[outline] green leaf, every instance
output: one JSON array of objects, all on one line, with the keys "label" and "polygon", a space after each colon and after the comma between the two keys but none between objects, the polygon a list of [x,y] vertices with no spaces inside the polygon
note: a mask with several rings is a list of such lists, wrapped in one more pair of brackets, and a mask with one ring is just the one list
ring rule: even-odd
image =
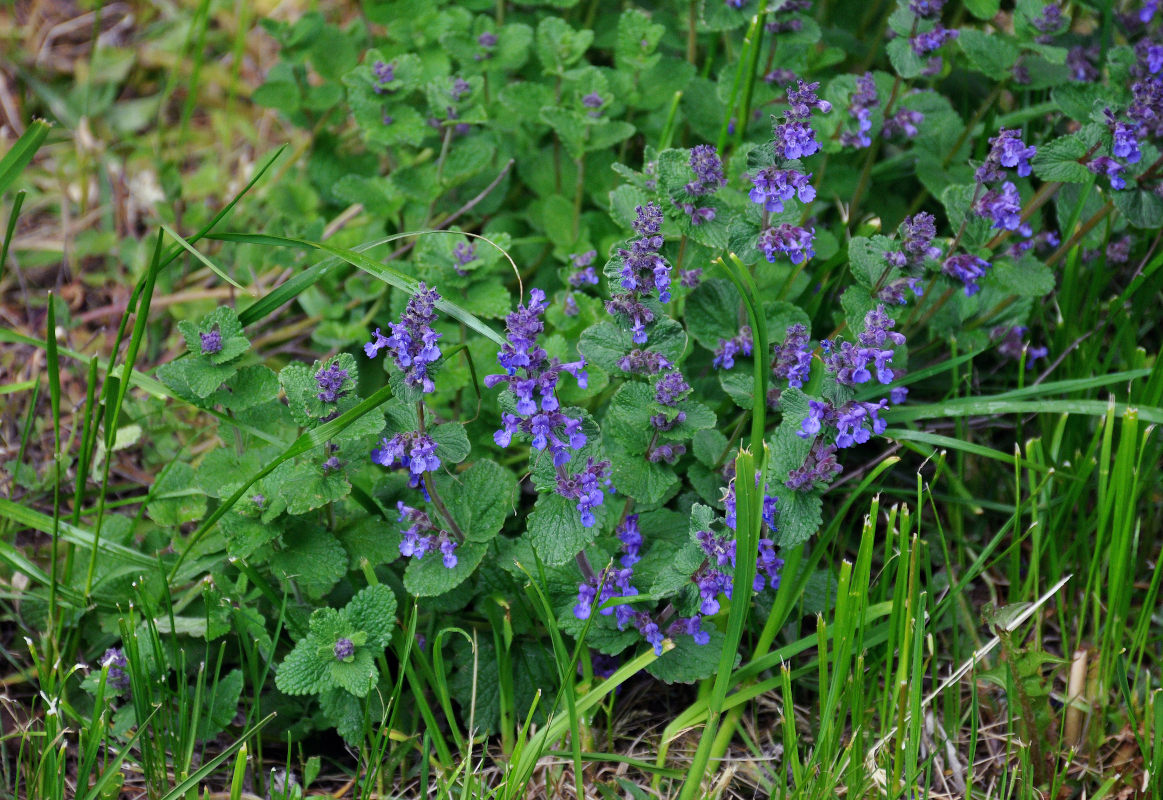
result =
[{"label": "green leaf", "polygon": [[657,412],[653,391],[647,385],[637,382],[627,382],[620,387],[611,399],[609,409],[603,423],[603,431],[608,441],[616,443],[629,454],[643,454],[654,437],[655,433],[650,421],[651,416]]},{"label": "green leaf", "polygon": [[1000,7],[1000,0],[965,0],[965,7],[976,18],[982,20],[992,20],[997,14]]},{"label": "green leaf", "polygon": [[351,485],[342,470],[328,470],[321,466],[327,457],[320,455],[317,463],[310,460],[299,460],[283,473],[283,479],[280,489],[280,495],[286,503],[288,514],[301,515],[343,498],[350,493]]},{"label": "green leaf", "polygon": [[552,492],[545,492],[539,495],[528,521],[527,535],[539,558],[548,565],[557,565],[566,563],[593,541],[602,530],[607,511],[605,505],[596,507],[592,510],[596,518],[595,524],[587,528],[582,525],[575,501]]},{"label": "green leaf", "polygon": [[642,503],[651,504],[662,501],[672,489],[676,488],[679,480],[672,467],[659,463],[651,463],[642,454],[632,454],[612,446],[609,450],[612,482],[619,493],[629,496]]},{"label": "green leaf", "polygon": [[394,593],[384,584],[374,584],[366,587],[356,594],[344,609],[347,618],[355,628],[367,634],[366,646],[374,650],[382,650],[390,644],[396,624],[397,603]]},{"label": "green leaf", "polygon": [[430,552],[420,559],[412,558],[405,571],[403,583],[409,593],[418,597],[433,597],[445,594],[458,586],[470,577],[480,563],[488,549],[487,543],[465,542],[456,548],[457,564],[452,570],[445,567],[440,552]]},{"label": "green leaf", "polygon": [[1010,77],[1012,68],[1020,54],[1019,48],[1010,37],[999,33],[988,33],[972,28],[960,28],[957,42],[969,61],[970,66],[994,80],[1003,80]]},{"label": "green leaf", "polygon": [[617,31],[617,37],[614,49],[615,65],[617,69],[629,72],[641,71],[654,65],[661,57],[654,52],[666,30],[665,26],[651,22],[649,16],[641,10],[627,7],[620,16]]},{"label": "green leaf", "polygon": [[625,374],[618,365],[620,359],[635,349],[648,349],[658,352],[673,363],[679,363],[686,349],[687,337],[681,326],[672,319],[664,318],[647,328],[648,342],[645,346],[635,344],[629,331],[622,329],[610,322],[602,322],[588,328],[581,335],[578,348],[587,361],[614,375]]},{"label": "green leaf", "polygon": [[549,16],[542,19],[536,30],[535,50],[544,71],[548,74],[561,74],[565,68],[570,66],[581,58],[592,42],[594,34],[590,29],[575,30],[560,17]]},{"label": "green leaf", "polygon": [[[675,638],[675,647],[652,663],[646,668],[649,673],[666,683],[692,683],[712,676],[717,670],[722,649],[726,636],[705,619],[702,623],[703,630],[709,632],[710,640],[706,645],[697,645],[691,637],[682,633]],[[735,654],[735,667],[740,663],[741,655]]]},{"label": "green leaf", "polygon": [[1134,188],[1136,184],[1128,182],[1128,190],[1112,191],[1110,195],[1110,199],[1131,225],[1137,228],[1146,229],[1157,229],[1163,226],[1163,201],[1151,192]]},{"label": "green leaf", "polygon": [[742,309],[742,298],[729,280],[715,278],[704,281],[689,294],[685,302],[685,323],[690,334],[700,345],[714,352],[722,339],[728,339],[738,334]]},{"label": "green leaf", "polygon": [[1081,133],[1076,133],[1054,139],[1038,146],[1036,154],[1031,162],[1034,173],[1043,180],[1071,183],[1084,183],[1091,179],[1091,172],[1079,161],[1084,158],[1089,148]]},{"label": "green leaf", "polygon": [[350,662],[338,660],[332,657],[328,666],[332,682],[357,697],[365,697],[375,684],[378,677],[378,671],[375,664],[375,657],[369,649],[361,647],[356,650],[354,657]]},{"label": "green leaf", "polygon": [[887,43],[886,48],[891,64],[900,77],[907,80],[920,77],[927,63],[915,54],[907,38],[899,37]]},{"label": "green leaf", "polygon": [[373,567],[394,562],[401,557],[399,546],[402,539],[400,528],[402,523],[385,520],[377,516],[362,517],[352,524],[340,530],[336,534],[348,554],[350,570],[360,569],[361,562],[365,560]]},{"label": "green leaf", "polygon": [[718,376],[719,382],[724,391],[741,409],[753,409],[755,396],[755,381],[753,373],[748,367],[750,360],[742,361],[737,359],[735,368],[731,370],[718,370]]},{"label": "green leaf", "polygon": [[231,411],[239,411],[247,409],[276,398],[279,390],[278,376],[272,370],[263,365],[254,365],[241,368],[224,382],[220,388],[208,397],[209,403],[218,404]]},{"label": "green leaf", "polygon": [[160,365],[156,371],[157,378],[179,395],[185,398],[203,399],[211,395],[226,381],[235,374],[237,368],[231,364],[216,365],[204,356],[188,356]]},{"label": "green leaf", "polygon": [[227,551],[231,558],[246,560],[258,550],[279,536],[280,528],[275,525],[265,523],[258,519],[247,517],[237,513],[228,513],[221,518],[219,523],[227,540]]},{"label": "green leaf", "polygon": [[151,499],[147,506],[147,513],[152,520],[161,526],[175,526],[202,518],[206,510],[206,496],[194,487],[195,470],[188,463],[175,461],[166,466],[159,475],[151,491]]},{"label": "green leaf", "polygon": [[279,665],[276,674],[276,685],[279,690],[290,695],[316,694],[335,685],[329,670],[329,660],[318,653],[322,643],[313,636],[309,635],[297,643],[293,649]]},{"label": "green leaf", "polygon": [[453,422],[448,422],[434,426],[428,430],[429,435],[437,444],[437,453],[443,465],[447,466],[459,463],[467,457],[471,447],[463,424]]},{"label": "green leaf", "polygon": [[489,460],[481,460],[473,464],[468,470],[451,476],[441,475],[436,478],[440,493],[446,500],[450,512],[456,520],[467,540],[481,543],[491,541],[503,527],[505,519],[514,512],[517,499],[517,481],[512,472]]},{"label": "green leaf", "polygon": [[311,598],[319,598],[329,592],[347,572],[347,555],[339,541],[331,534],[322,528],[308,525],[299,525],[283,533],[283,548],[273,554],[270,559],[271,571],[282,580],[293,581]]},{"label": "green leaf", "polygon": [[864,237],[854,237],[849,243],[849,266],[854,276],[861,285],[870,290],[878,284],[883,286],[897,276],[900,270],[889,264],[885,258],[885,252],[895,250],[896,246],[892,240],[884,236],[876,235],[870,238]]},{"label": "green leaf", "polygon": [[235,668],[222,676],[205,690],[204,700],[205,704],[199,722],[196,738],[200,741],[206,741],[215,737],[233,722],[239,707],[239,700],[244,684],[244,677],[241,670]]},{"label": "green leaf", "polygon": [[781,484],[771,486],[772,494],[777,497],[778,517],[777,521],[778,531],[777,541],[780,548],[793,547],[805,541],[820,530],[822,523],[822,500],[817,492],[802,492],[790,490]]},{"label": "green leaf", "polygon": [[999,258],[992,266],[987,275],[987,283],[996,283],[1001,289],[1010,294],[1019,296],[1042,297],[1052,292],[1055,286],[1055,278],[1052,270],[1030,253],[1026,252],[1016,263],[1008,258]]},{"label": "green leaf", "polygon": [[708,468],[714,468],[727,447],[728,443],[727,437],[716,429],[698,431],[693,437],[692,448],[692,453],[697,460]]}]

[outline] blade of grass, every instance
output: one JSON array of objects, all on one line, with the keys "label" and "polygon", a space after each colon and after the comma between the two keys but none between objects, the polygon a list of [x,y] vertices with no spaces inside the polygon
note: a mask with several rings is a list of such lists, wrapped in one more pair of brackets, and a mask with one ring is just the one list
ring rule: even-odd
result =
[{"label": "blade of grass", "polygon": [[[43,143],[52,125],[44,120],[36,119],[28,127],[25,131],[0,160],[0,194],[7,190],[32,159]],[[14,217],[10,217],[10,223]]]}]

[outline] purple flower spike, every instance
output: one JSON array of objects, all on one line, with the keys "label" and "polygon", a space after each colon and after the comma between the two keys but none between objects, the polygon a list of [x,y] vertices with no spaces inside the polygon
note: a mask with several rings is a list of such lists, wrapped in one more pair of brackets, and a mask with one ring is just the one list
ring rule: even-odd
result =
[{"label": "purple flower spike", "polygon": [[424,473],[434,471],[440,468],[441,462],[436,454],[437,444],[430,436],[416,432],[402,432],[389,439],[385,438],[381,440],[381,447],[371,452],[371,461],[389,468],[398,460],[401,466],[408,467],[411,474],[418,477]]},{"label": "purple flower spike", "polygon": [[985,161],[976,173],[976,178],[979,183],[991,183],[1003,178],[1002,168],[1015,168],[1019,177],[1030,176],[1032,169],[1029,159],[1036,155],[1036,147],[1023,144],[1018,129],[1001,129],[996,137],[989,138],[991,149]]},{"label": "purple flower spike", "polygon": [[643,538],[638,525],[639,515],[630,513],[618,527],[616,533],[618,538],[622,545],[624,553],[619,560],[623,568],[630,568],[640,560],[640,549],[643,543]]},{"label": "purple flower spike", "polygon": [[829,444],[818,438],[813,444],[803,465],[790,471],[785,485],[790,489],[803,492],[811,491],[819,486],[830,484],[843,468],[838,464],[835,455],[838,448],[833,444]]},{"label": "purple flower spike", "polygon": [[811,365],[811,349],[808,345],[809,340],[806,327],[801,324],[795,324],[787,328],[784,342],[773,347],[772,373],[775,378],[787,380],[790,387],[801,388],[809,378]]},{"label": "purple flower spike", "polygon": [[848,110],[850,117],[856,120],[857,126],[856,132],[845,132],[841,134],[840,141],[842,145],[859,149],[870,147],[871,139],[868,134],[872,125],[872,111],[879,106],[879,101],[875,81],[871,73],[867,72],[857,79],[857,89],[852,96]]},{"label": "purple flower spike", "polygon": [[689,164],[696,177],[695,181],[688,183],[685,187],[685,191],[692,196],[700,196],[713,193],[726,184],[721,161],[714,146],[710,145],[698,145],[691,149]]},{"label": "purple flower spike", "polygon": [[765,228],[758,237],[757,246],[764,254],[768,261],[774,263],[778,254],[782,253],[788,257],[792,264],[799,264],[813,256],[814,229],[806,229],[782,222],[779,226]]},{"label": "purple flower spike", "polygon": [[753,346],[753,335],[750,326],[740,326],[739,334],[729,339],[721,339],[713,357],[712,365],[717,369],[725,369],[729,370],[733,368],[735,356],[739,354],[746,356],[751,355]]},{"label": "purple flower spike", "polygon": [[979,291],[980,287],[977,282],[985,275],[991,264],[983,259],[969,254],[959,254],[946,259],[942,266],[943,273],[960,281],[964,284],[964,289],[966,296],[971,296]]},{"label": "purple flower spike", "polygon": [[102,656],[99,662],[101,667],[108,667],[106,686],[118,691],[123,691],[130,688],[131,679],[127,671],[128,662],[123,650],[119,648],[109,648]]},{"label": "purple flower spike", "polygon": [[809,203],[815,199],[816,192],[810,181],[811,175],[806,175],[793,169],[778,169],[772,165],[756,173],[752,178],[753,187],[749,193],[749,198],[754,202],[762,205],[765,211],[779,213],[784,210],[786,202],[797,196],[801,203]]},{"label": "purple flower spike", "polygon": [[568,476],[560,471],[557,478],[556,493],[566,498],[577,501],[577,507],[583,527],[592,527],[596,521],[592,509],[603,504],[605,494],[602,486],[609,484],[608,473],[610,463],[606,461],[596,462],[590,458],[585,469],[574,476]]},{"label": "purple flower spike", "polygon": [[1113,190],[1122,190],[1126,188],[1126,182],[1123,176],[1126,167],[1108,156],[1099,156],[1088,162],[1087,167],[1090,171],[1098,175],[1106,175]]},{"label": "purple flower spike", "polygon": [[1013,183],[1007,181],[1002,184],[1000,190],[992,190],[985,193],[978,202],[976,208],[977,213],[992,220],[992,228],[1011,231],[1018,230],[1021,225],[1021,198],[1016,187]]},{"label": "purple flower spike", "polygon": [[430,328],[436,319],[435,306],[441,295],[421,282],[415,294],[410,298],[399,323],[389,323],[391,336],[383,336],[380,329],[375,330],[372,341],[364,346],[366,357],[373,358],[382,348],[387,348],[394,358],[397,368],[404,372],[405,383],[426,393],[434,391],[435,385],[428,373],[428,365],[440,359],[441,352],[437,342],[441,335]]},{"label": "purple flower spike", "polygon": [[223,345],[220,331],[216,329],[205,333],[200,333],[202,355],[211,355],[219,353],[222,349]]},{"label": "purple flower spike", "polygon": [[333,653],[336,660],[341,661],[345,661],[353,657],[355,652],[355,646],[352,640],[348,638],[340,638],[334,645]]},{"label": "purple flower spike", "polygon": [[337,362],[333,362],[329,367],[320,370],[315,374],[315,379],[320,390],[317,396],[320,401],[328,403],[337,402],[345,393],[342,388],[343,384],[349,377],[348,371],[340,368]]}]

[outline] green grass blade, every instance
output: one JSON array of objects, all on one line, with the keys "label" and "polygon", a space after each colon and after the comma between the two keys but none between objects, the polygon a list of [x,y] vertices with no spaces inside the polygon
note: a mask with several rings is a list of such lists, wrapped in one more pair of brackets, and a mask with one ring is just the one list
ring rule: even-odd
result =
[{"label": "green grass blade", "polygon": [[[415,293],[419,282],[407,275],[384,265],[355,250],[340,248],[323,243],[300,239],[266,234],[217,234],[215,239],[273,246],[293,247],[320,250],[362,270],[388,284],[410,294]],[[436,308],[500,345],[505,344],[505,339],[471,313],[442,298],[435,304]],[[410,236],[435,232],[448,233],[453,232],[428,230],[399,235]]]},{"label": "green grass blade", "polygon": [[32,159],[43,143],[51,127],[47,121],[37,119],[33,121],[11,148],[0,160],[0,194],[7,190]]},{"label": "green grass blade", "polygon": [[226,282],[242,291],[246,291],[245,287],[237,282],[210,259],[199,251],[171,228],[167,225],[163,223],[160,227],[183,248]]}]

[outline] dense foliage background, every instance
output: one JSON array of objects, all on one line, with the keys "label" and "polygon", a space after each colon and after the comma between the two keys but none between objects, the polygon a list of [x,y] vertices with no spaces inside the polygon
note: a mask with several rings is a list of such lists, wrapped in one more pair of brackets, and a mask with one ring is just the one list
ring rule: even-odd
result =
[{"label": "dense foliage background", "polygon": [[730,0],[252,4],[209,1],[177,5],[29,3],[0,12],[8,62],[0,67],[2,221],[0,367],[0,629],[7,665],[0,695],[2,793],[22,797],[343,796],[576,797],[935,796],[1151,796],[1163,774],[1160,447],[1163,377],[1158,363],[1163,221],[1163,17],[1155,3]]}]

